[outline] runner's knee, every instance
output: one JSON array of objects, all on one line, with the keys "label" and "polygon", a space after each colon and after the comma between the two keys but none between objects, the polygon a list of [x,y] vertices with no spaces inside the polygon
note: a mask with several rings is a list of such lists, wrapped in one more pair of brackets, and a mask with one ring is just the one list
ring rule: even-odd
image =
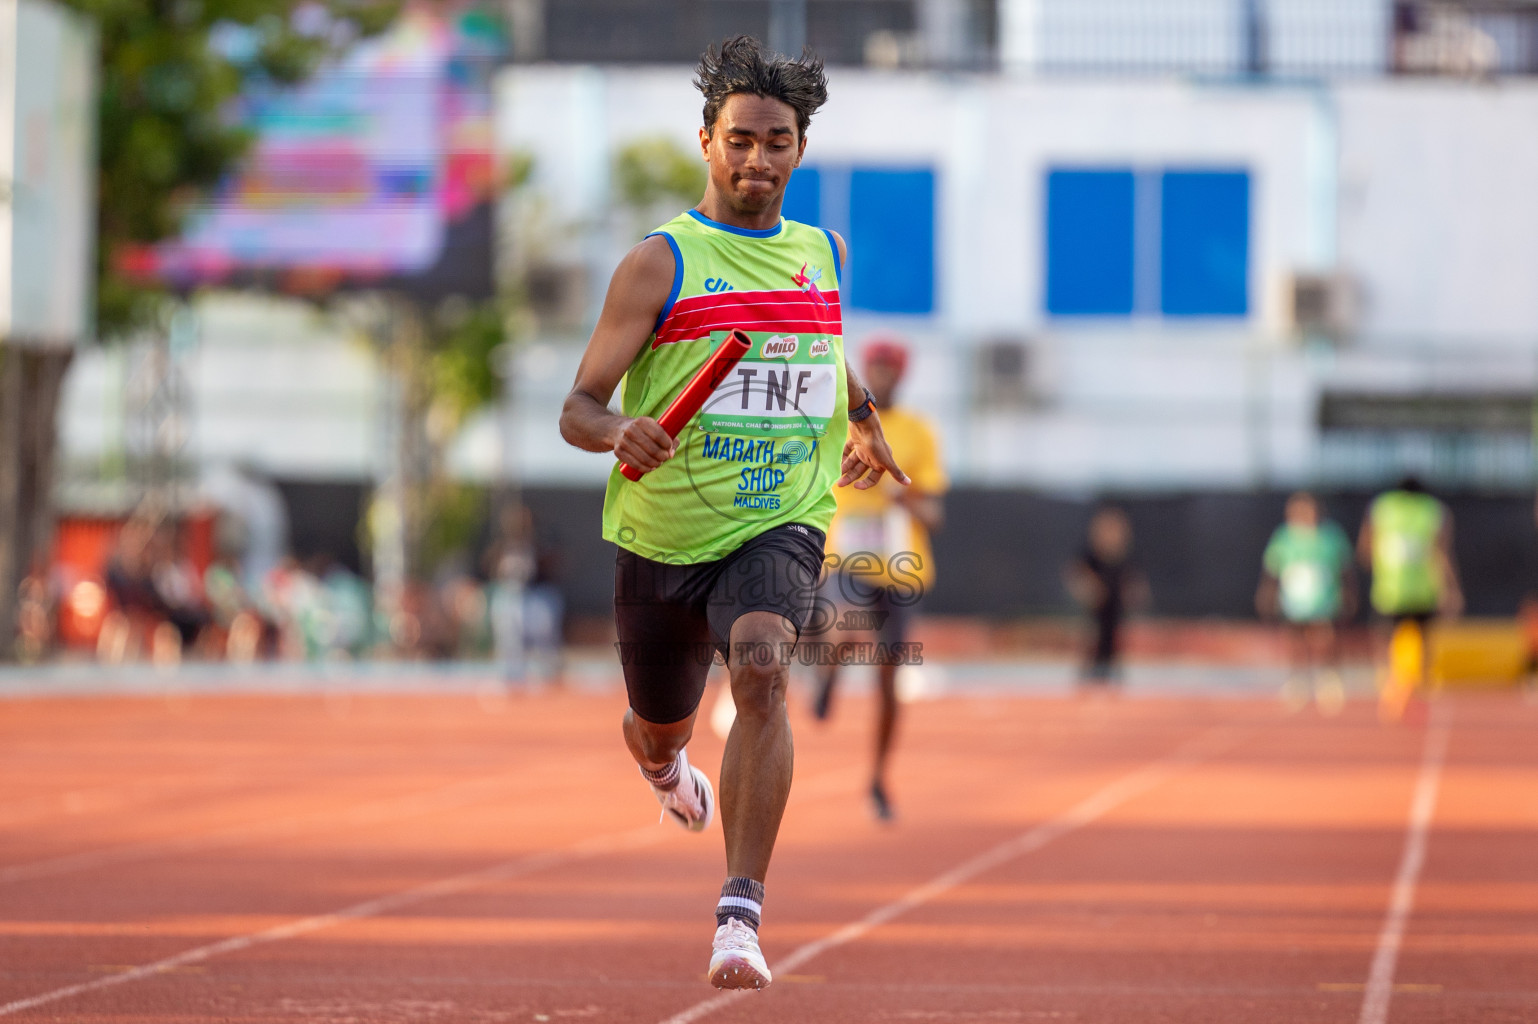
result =
[{"label": "runner's knee", "polygon": [[777,711],[783,713],[788,678],[787,653],[796,641],[796,630],[783,616],[755,611],[741,616],[733,625],[729,652],[732,692],[739,716],[766,718]]},{"label": "runner's knee", "polygon": [[731,674],[732,695],[739,716],[765,718],[784,709],[788,672],[776,659],[765,665],[750,657],[733,663]]},{"label": "runner's knee", "polygon": [[660,725],[643,720],[631,710],[626,712],[625,723],[626,729],[635,738],[641,753],[649,763],[662,764],[672,761],[687,744],[692,734],[692,722],[687,721]]}]

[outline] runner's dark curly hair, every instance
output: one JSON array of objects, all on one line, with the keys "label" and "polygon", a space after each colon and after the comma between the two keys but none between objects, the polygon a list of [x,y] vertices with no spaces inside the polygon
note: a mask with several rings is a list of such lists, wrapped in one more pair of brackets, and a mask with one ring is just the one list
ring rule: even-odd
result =
[{"label": "runner's dark curly hair", "polygon": [[827,101],[827,82],[822,61],[807,49],[799,59],[768,51],[752,36],[738,35],[708,49],[701,57],[694,83],[705,98],[704,123],[707,132],[712,131],[726,99],[733,94],[744,93],[784,101],[796,110],[798,133],[804,139],[812,115]]}]

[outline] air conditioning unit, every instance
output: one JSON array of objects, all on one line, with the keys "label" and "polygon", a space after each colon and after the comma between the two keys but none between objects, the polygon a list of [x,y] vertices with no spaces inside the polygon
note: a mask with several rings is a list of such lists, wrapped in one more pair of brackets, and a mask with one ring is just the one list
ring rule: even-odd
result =
[{"label": "air conditioning unit", "polygon": [[980,406],[988,408],[1022,408],[1037,404],[1046,398],[1039,350],[1022,339],[992,339],[979,344],[975,353],[975,393]]},{"label": "air conditioning unit", "polygon": [[1344,274],[1327,274],[1300,272],[1290,278],[1288,310],[1291,329],[1302,338],[1317,337],[1339,343],[1351,337],[1356,331],[1360,305],[1360,290],[1354,278]]}]

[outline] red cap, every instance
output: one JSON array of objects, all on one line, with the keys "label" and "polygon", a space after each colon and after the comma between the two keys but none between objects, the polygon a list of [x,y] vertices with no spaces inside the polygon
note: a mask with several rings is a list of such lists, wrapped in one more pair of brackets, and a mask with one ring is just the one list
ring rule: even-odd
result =
[{"label": "red cap", "polygon": [[900,374],[905,372],[908,359],[908,348],[902,341],[894,337],[878,336],[867,341],[864,345],[862,351],[864,366],[879,361],[894,364]]}]

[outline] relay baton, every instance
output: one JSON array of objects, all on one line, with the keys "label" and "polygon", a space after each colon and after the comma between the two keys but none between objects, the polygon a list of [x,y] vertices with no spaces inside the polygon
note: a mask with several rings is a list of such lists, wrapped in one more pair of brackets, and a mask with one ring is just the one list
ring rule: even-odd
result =
[{"label": "relay baton", "polygon": [[[675,440],[688,423],[700,410],[710,395],[751,348],[751,341],[741,329],[733,329],[720,347],[711,355],[678,396],[670,404],[656,422]],[[639,481],[645,472],[621,461],[621,472],[630,481]]]}]

